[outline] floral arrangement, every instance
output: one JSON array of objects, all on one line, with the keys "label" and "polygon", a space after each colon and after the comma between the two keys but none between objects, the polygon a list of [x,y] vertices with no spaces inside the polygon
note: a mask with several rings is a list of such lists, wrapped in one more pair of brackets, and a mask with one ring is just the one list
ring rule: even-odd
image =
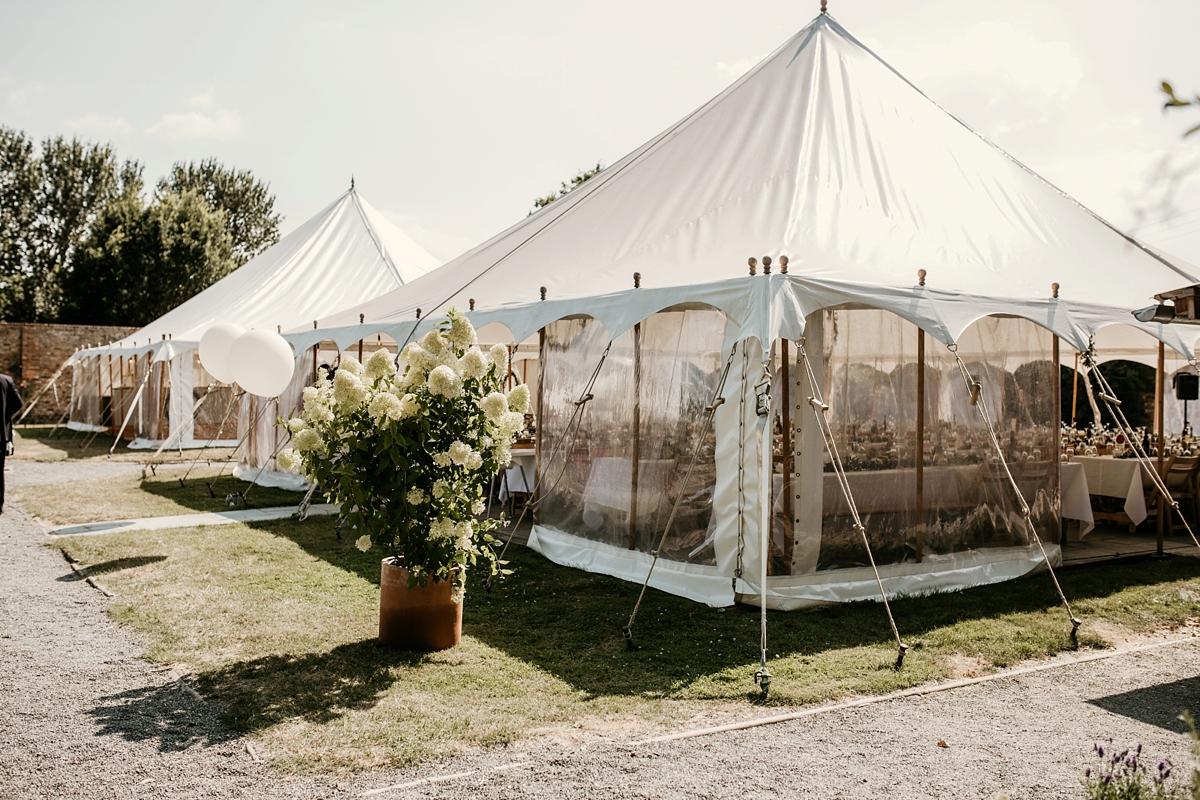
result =
[{"label": "floral arrangement", "polygon": [[511,461],[510,446],[523,424],[530,397],[525,384],[504,395],[500,386],[508,371],[508,350],[499,344],[486,353],[476,345],[476,332],[467,319],[452,309],[446,319],[417,342],[406,345],[396,361],[387,349],[376,350],[363,364],[345,355],[332,376],[322,369],[315,385],[305,389],[302,416],[280,421],[292,435],[290,446],[277,455],[280,467],[297,470],[324,490],[329,501],[340,504],[347,521],[363,533],[355,543],[363,552],[378,544],[404,560],[411,586],[453,580],[456,600],[463,595],[466,569],[482,561],[490,576],[502,571],[491,546],[496,540],[489,534],[501,521],[479,519],[485,508],[483,492],[488,480]]}]

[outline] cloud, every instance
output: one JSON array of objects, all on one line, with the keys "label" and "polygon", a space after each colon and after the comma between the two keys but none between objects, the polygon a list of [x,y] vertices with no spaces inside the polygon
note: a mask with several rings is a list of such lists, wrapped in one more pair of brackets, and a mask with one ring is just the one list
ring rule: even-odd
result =
[{"label": "cloud", "polygon": [[42,84],[35,82],[21,84],[8,73],[2,73],[0,77],[0,86],[6,90],[6,96],[9,106],[18,109],[23,108],[30,100],[43,92]]},{"label": "cloud", "polygon": [[1000,137],[1048,122],[1064,112],[1065,105],[1083,79],[1083,65],[1069,43],[1060,41],[1042,41],[1032,32],[1014,27],[1011,23],[986,21],[973,26],[961,36],[922,42],[919,47],[889,51],[881,55],[935,101],[990,137]]},{"label": "cloud", "polygon": [[146,132],[152,135],[162,135],[174,140],[191,139],[206,139],[229,140],[241,136],[244,126],[237,112],[217,107],[215,89],[210,89],[205,93],[191,97],[186,103],[197,110],[182,113],[166,114]]},{"label": "cloud", "polygon": [[82,117],[64,121],[67,127],[78,130],[116,133],[128,131],[131,127],[128,121],[119,117],[111,117],[98,114],[87,114]]},{"label": "cloud", "polygon": [[715,66],[715,70],[723,85],[726,85],[735,81],[747,72],[765,58],[767,54],[763,54],[756,57],[740,59],[730,64],[723,62],[718,62]]}]

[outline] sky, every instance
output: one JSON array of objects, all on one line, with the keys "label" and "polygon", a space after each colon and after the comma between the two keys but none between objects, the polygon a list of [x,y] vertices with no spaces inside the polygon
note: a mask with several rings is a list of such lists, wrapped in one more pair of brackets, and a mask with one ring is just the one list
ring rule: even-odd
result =
[{"label": "sky", "polygon": [[[712,97],[818,14],[819,1],[717,3],[704,0],[640,2],[303,2],[107,3],[0,0],[0,123],[38,139],[59,134],[112,143],[121,157],[141,160],[150,185],[176,162],[214,157],[270,183],[286,233],[342,194],[353,176],[362,195],[434,256],[446,261],[525,217],[535,199],[596,162],[611,164]],[[1109,1],[830,0],[829,11],[843,26],[942,106],[1107,220],[1184,259],[1200,266],[1200,133],[1185,141],[1182,132],[1200,122],[1200,109],[1163,113],[1159,83],[1166,78],[1190,96],[1200,90],[1200,3],[1190,0]]]}]

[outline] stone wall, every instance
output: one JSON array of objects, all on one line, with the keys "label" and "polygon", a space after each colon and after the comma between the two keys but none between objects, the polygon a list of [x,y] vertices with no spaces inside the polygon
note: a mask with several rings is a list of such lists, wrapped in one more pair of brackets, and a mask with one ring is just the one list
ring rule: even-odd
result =
[{"label": "stone wall", "polygon": [[[0,322],[0,372],[11,375],[16,382],[24,400],[29,403],[51,378],[59,367],[76,349],[89,345],[105,344],[119,339],[135,331],[132,327],[74,325]],[[71,391],[72,371],[69,367],[56,379],[57,394],[54,389],[47,390],[25,422],[56,422],[67,408]]]}]

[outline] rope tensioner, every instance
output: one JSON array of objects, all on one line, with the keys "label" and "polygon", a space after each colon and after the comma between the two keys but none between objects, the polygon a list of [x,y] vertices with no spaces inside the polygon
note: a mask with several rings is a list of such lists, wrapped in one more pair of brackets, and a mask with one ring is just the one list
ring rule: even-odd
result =
[{"label": "rope tensioner", "polygon": [[896,671],[902,668],[904,657],[909,647],[901,639],[879,571],[874,559],[868,535],[859,515],[857,507],[827,416],[829,406],[824,402],[802,338],[797,341],[798,354],[803,362],[810,391],[809,402],[816,412],[815,417],[837,479],[840,488],[850,510],[854,529],[861,535],[897,647]]},{"label": "rope tensioner", "polygon": [[[671,510],[655,548],[651,551],[652,561],[638,597],[627,624],[620,628],[629,650],[634,649],[632,629],[650,579],[658,560],[667,536],[674,522],[687,487],[699,458],[701,447],[695,446],[692,452],[692,457],[685,473]],[[716,409],[726,401],[722,393],[736,353],[738,348],[736,342],[731,349],[714,392],[712,401],[706,408],[707,417],[703,430],[713,423]]]},{"label": "rope tensioner", "polygon": [[1067,613],[1072,626],[1071,641],[1077,643],[1077,633],[1082,621],[1076,618],[1057,578],[1041,538],[1038,534],[1032,520],[1031,511],[1007,462],[985,402],[979,402],[981,391],[981,383],[971,376],[958,351],[957,343],[946,346],[954,356],[960,375],[971,394],[972,402],[978,409],[1005,474],[1019,502],[1023,518],[1031,538],[1037,543],[1045,564]]}]

